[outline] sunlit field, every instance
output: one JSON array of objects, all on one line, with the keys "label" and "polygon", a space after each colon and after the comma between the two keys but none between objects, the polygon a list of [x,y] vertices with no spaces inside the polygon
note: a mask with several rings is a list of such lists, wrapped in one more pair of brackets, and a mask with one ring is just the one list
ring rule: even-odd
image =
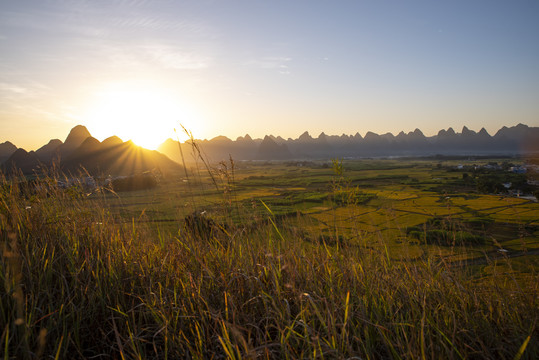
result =
[{"label": "sunlit field", "polygon": [[539,357],[538,329],[539,311],[539,204],[531,199],[476,191],[474,174],[463,175],[451,162],[411,159],[297,162],[228,162],[192,165],[187,172],[165,177],[157,176],[157,187],[126,192],[106,186],[90,189],[82,184],[66,188],[57,186],[58,174],[36,179],[2,179],[0,198],[1,241],[2,247],[0,301],[1,348],[5,358],[110,358],[114,359],[247,358],[467,359],[535,359]]}]

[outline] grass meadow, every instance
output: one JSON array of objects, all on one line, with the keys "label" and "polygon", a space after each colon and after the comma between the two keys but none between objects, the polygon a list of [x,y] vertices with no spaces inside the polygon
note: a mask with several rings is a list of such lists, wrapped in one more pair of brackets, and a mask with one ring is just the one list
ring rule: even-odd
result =
[{"label": "grass meadow", "polygon": [[539,204],[528,199],[477,193],[458,171],[430,160],[377,160],[287,163],[231,162],[191,168],[189,173],[161,179],[155,188],[129,192],[97,191],[78,186],[59,188],[54,174],[33,183],[23,178],[0,180],[0,352],[4,359],[76,358],[95,359],[202,359],[240,358],[297,359],[539,359],[539,273]]}]

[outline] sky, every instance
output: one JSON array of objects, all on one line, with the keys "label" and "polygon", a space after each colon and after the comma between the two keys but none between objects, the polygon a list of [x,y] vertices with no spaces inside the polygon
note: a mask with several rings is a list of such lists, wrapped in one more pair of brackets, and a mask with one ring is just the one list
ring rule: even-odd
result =
[{"label": "sky", "polygon": [[83,124],[99,141],[113,135],[153,149],[167,138],[186,138],[182,126],[200,139],[223,135],[233,139],[248,133],[255,138],[270,134],[296,138],[305,131],[316,137],[321,131],[329,135],[379,133],[422,130],[428,137],[451,126],[459,133],[464,125],[478,132],[483,126],[492,136],[500,127],[521,124],[539,127],[539,1],[457,0],[446,1],[394,0],[266,0],[156,0],[150,1],[138,0],[0,0],[0,143],[8,140],[28,150],[35,150],[54,138],[64,140],[72,126]]}]

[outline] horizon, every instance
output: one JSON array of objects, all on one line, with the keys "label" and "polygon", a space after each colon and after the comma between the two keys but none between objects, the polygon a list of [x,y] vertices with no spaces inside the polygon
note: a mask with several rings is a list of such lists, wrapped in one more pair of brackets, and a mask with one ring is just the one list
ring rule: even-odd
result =
[{"label": "horizon", "polygon": [[[281,138],[286,141],[291,140],[296,140],[306,132],[311,138],[316,139],[320,137],[320,135],[324,134],[331,137],[336,136],[354,136],[358,133],[363,139],[369,133],[373,133],[380,136],[391,134],[396,137],[400,133],[408,134],[417,130],[421,131],[426,138],[431,138],[437,136],[440,131],[446,131],[452,128],[456,135],[460,135],[465,128],[475,133],[479,133],[483,128],[487,132],[489,136],[494,137],[496,133],[504,128],[510,128],[522,125],[531,128],[536,128],[527,124],[518,123],[520,124],[509,126],[504,125],[492,133],[483,127],[481,129],[477,130],[464,125],[462,129],[454,129],[451,127],[440,129],[434,134],[430,135],[424,133],[421,129],[417,128],[412,131],[406,132],[402,130],[398,132],[394,132],[376,133],[378,132],[368,130],[363,133],[357,132],[348,134],[344,133],[340,134],[331,134],[323,131],[318,134],[313,134],[307,130],[303,132],[295,137],[284,137],[278,134],[266,134],[259,137],[252,136],[247,133],[233,138],[223,135],[218,135],[211,138],[200,138],[194,137],[194,141],[211,141],[218,138],[223,137],[236,142],[238,138],[247,136],[248,135],[255,141],[262,141],[266,136],[278,138]],[[55,137],[51,138],[44,143],[34,148],[26,148],[19,146],[14,142],[10,140],[0,141],[0,144],[10,142],[18,148],[21,148],[29,152],[38,150],[40,148],[46,145],[51,141],[55,140],[59,140],[64,143],[71,130],[80,126],[84,127],[90,134],[90,136],[101,142],[109,138],[117,137],[123,142],[133,142],[133,144],[150,150],[158,150],[158,148],[169,140],[176,141],[179,140],[171,137],[165,139],[154,148],[145,147],[137,143],[131,139],[125,139],[118,135],[112,134],[108,136],[101,138],[96,137],[88,128],[86,125],[81,124],[77,124],[63,137]],[[187,143],[189,139],[180,140],[180,143]]]},{"label": "horizon", "polygon": [[[491,136],[503,126],[539,126],[539,44],[535,38],[539,31],[539,2],[526,1],[518,4],[496,1],[433,3],[428,1],[400,2],[343,1],[337,5],[321,1],[227,2],[114,1],[110,2],[68,1],[53,0],[48,2],[19,1],[0,3],[0,48],[3,54],[0,64],[0,143],[10,141],[18,147],[35,150],[79,124],[86,126],[92,135],[100,141],[113,135],[147,148],[155,148],[169,138],[176,139],[173,130],[182,124],[198,139],[211,139],[221,135],[233,140],[248,133],[253,139],[271,135],[292,139],[306,131],[314,137],[323,132],[328,135],[413,132],[417,127],[427,136],[435,136],[439,130],[451,127],[457,132],[465,126],[477,132],[484,127]],[[182,131],[178,130],[180,140],[185,139]]]}]

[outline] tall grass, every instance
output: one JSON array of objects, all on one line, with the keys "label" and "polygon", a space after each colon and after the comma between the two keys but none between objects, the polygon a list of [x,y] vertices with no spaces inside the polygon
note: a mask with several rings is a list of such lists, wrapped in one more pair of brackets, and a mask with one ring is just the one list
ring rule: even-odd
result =
[{"label": "tall grass", "polygon": [[[421,359],[432,358],[539,359],[537,322],[539,315],[539,291],[537,274],[526,287],[500,270],[487,278],[471,279],[465,271],[428,255],[417,261],[394,261],[382,249],[342,243],[335,247],[321,237],[319,242],[309,241],[285,221],[274,221],[271,211],[266,214],[272,220],[252,226],[237,219],[228,227],[210,228],[208,236],[201,236],[178,220],[178,232],[172,236],[157,233],[151,224],[134,220],[127,224],[108,211],[106,197],[87,199],[83,189],[62,189],[56,186],[54,176],[36,186],[27,182],[2,179],[0,198],[1,283],[0,288],[0,347],[5,359],[66,358],[158,359],[205,358],[302,358]],[[248,209],[235,209],[236,213],[248,217]],[[225,177],[227,185],[232,183],[232,177]]]}]

